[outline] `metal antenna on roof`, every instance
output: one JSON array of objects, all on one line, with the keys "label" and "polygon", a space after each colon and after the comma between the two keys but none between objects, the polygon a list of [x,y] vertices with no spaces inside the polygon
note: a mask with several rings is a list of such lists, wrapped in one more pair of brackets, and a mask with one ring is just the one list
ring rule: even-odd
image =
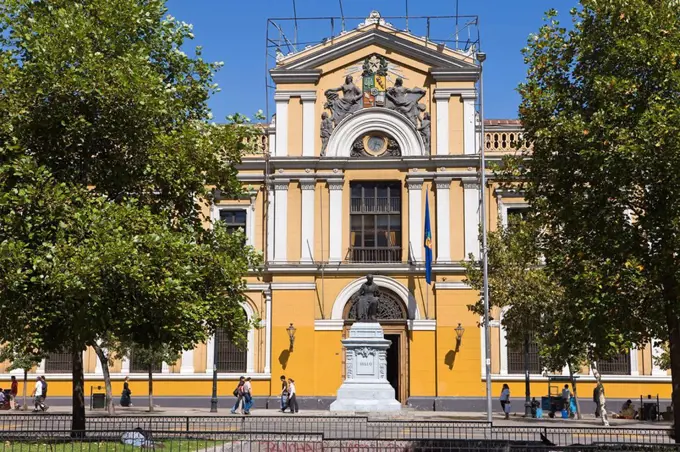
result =
[{"label": "metal antenna on roof", "polygon": [[343,9],[343,5],[342,0],[339,0],[340,11],[341,17],[341,31],[344,32],[345,30],[345,21]]},{"label": "metal antenna on roof", "polygon": [[406,22],[406,29],[405,31],[409,32],[408,21],[409,17],[408,16],[408,0],[405,0],[405,12],[406,12],[405,16]]},{"label": "metal antenna on roof", "polygon": [[296,10],[296,4],[295,0],[292,1],[293,5],[294,25],[294,45],[295,51],[297,51],[298,35],[298,26]]},{"label": "metal antenna on roof", "polygon": [[455,27],[455,45],[457,49],[459,45],[459,0],[456,0]]}]

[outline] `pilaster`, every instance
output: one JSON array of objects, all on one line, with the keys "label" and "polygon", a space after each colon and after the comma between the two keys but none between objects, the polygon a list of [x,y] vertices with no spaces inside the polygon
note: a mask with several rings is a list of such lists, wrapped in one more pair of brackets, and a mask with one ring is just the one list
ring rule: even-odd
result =
[{"label": "pilaster", "polygon": [[423,227],[422,216],[422,188],[424,180],[421,178],[415,178],[409,177],[407,180],[409,203],[409,210],[408,214],[409,220],[409,254],[413,260],[419,262],[423,260],[423,239],[424,239],[422,227]]},{"label": "pilaster", "polygon": [[462,183],[464,190],[464,232],[465,254],[465,259],[468,260],[471,253],[475,259],[479,259],[480,253],[479,235],[480,219],[480,185],[478,179],[474,178],[463,178]]},{"label": "pilaster", "polygon": [[274,217],[274,261],[279,262],[287,262],[287,232],[288,200],[288,194],[289,180],[285,180],[278,180],[274,181],[275,200],[274,209],[275,212]]},{"label": "pilaster", "polygon": [[435,90],[434,97],[436,108],[436,155],[449,155],[449,104],[451,96],[450,92],[446,91]]},{"label": "pilaster", "polygon": [[268,262],[274,261],[275,224],[274,220],[275,216],[275,192],[273,184],[270,184],[267,188],[267,212],[266,221],[267,233],[266,256]]},{"label": "pilaster", "polygon": [[315,179],[300,179],[301,195],[301,261],[306,262],[312,262],[314,259],[313,252],[315,244],[314,224],[315,216],[314,212],[315,204],[315,191],[316,183]]},{"label": "pilaster", "polygon": [[302,156],[314,156],[315,154],[314,146],[315,142],[315,136],[314,132],[315,128],[315,118],[314,114],[315,110],[316,94],[314,91],[301,93],[302,110],[303,120],[302,122],[303,126]]},{"label": "pilaster", "polygon": [[437,253],[436,262],[451,262],[450,219],[450,194],[451,178],[435,178],[436,190],[436,241]]},{"label": "pilaster", "polygon": [[466,92],[461,93],[461,100],[463,103],[463,122],[464,120],[463,128],[464,154],[469,155],[473,155],[479,152],[477,148],[475,126],[475,105],[476,95],[474,91]]},{"label": "pilaster", "polygon": [[344,185],[344,178],[336,178],[327,180],[329,191],[329,262],[339,262],[343,260],[342,251],[342,225],[343,201],[342,192]]},{"label": "pilaster", "polygon": [[289,119],[288,110],[290,97],[291,97],[289,93],[277,92],[274,97],[276,108],[276,131],[275,156],[279,157],[288,155],[288,139]]},{"label": "pilaster", "polygon": [[266,310],[265,339],[265,355],[264,374],[271,374],[271,366],[272,344],[272,293],[270,289],[264,291],[265,295]]},{"label": "pilaster", "polygon": [[194,374],[194,351],[195,350],[192,349],[183,351],[181,361],[180,374]]}]

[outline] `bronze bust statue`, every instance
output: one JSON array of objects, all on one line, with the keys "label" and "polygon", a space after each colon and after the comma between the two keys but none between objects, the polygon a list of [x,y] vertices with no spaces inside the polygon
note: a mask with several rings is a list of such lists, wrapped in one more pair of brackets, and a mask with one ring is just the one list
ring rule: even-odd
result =
[{"label": "bronze bust statue", "polygon": [[361,322],[377,322],[377,312],[379,300],[379,287],[373,281],[373,276],[369,274],[366,277],[366,282],[361,287],[359,293],[357,316],[357,320]]}]

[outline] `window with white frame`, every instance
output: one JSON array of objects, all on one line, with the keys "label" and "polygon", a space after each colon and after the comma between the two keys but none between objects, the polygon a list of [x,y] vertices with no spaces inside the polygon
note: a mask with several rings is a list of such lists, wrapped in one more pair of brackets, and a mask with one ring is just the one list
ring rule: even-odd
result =
[{"label": "window with white frame", "polygon": [[631,375],[631,359],[630,352],[624,352],[611,357],[613,358],[606,360],[601,360],[597,362],[597,366],[601,375]]},{"label": "window with white frame", "polygon": [[507,345],[508,374],[525,374],[525,356],[528,356],[528,366],[530,374],[541,374],[542,370],[542,365],[537,344],[534,333],[530,333],[528,343],[528,354],[525,355],[525,351],[524,342],[520,340],[516,341],[509,341]]},{"label": "window with white frame", "polygon": [[45,360],[45,373],[68,373],[72,372],[73,354],[69,352],[65,352],[61,353],[50,353]]},{"label": "window with white frame", "polygon": [[254,222],[252,206],[236,205],[218,205],[213,207],[213,211],[212,218],[213,222],[217,221],[221,221],[225,223],[229,233],[233,233],[240,230],[245,235],[245,245],[254,245]]}]

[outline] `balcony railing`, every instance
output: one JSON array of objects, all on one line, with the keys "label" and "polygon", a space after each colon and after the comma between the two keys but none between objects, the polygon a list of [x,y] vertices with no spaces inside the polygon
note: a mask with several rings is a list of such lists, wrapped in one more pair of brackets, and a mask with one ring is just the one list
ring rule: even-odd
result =
[{"label": "balcony railing", "polygon": [[401,262],[402,251],[402,247],[350,247],[348,255],[349,262],[370,263],[397,263]]},{"label": "balcony railing", "polygon": [[399,213],[401,210],[401,198],[389,198],[385,197],[375,198],[364,198],[356,197],[351,199],[351,213]]}]

